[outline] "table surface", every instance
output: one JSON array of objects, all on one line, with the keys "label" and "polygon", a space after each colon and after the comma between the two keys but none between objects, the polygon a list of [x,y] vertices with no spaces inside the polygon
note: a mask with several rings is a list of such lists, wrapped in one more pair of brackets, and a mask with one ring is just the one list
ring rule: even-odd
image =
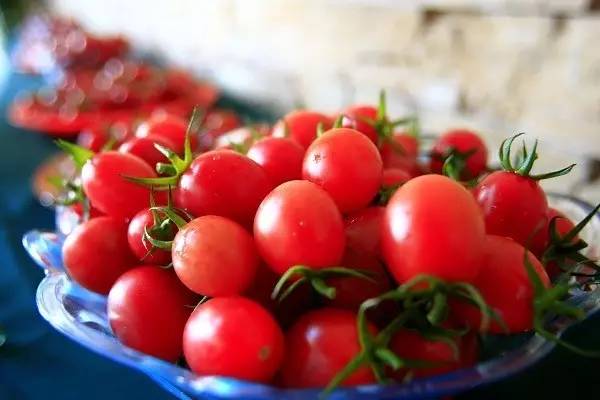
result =
[{"label": "table surface", "polygon": [[[0,348],[0,400],[53,399],[69,400],[122,399],[173,399],[170,395],[163,391],[144,375],[111,362],[71,342],[51,328],[39,315],[35,306],[35,290],[43,275],[22,248],[21,237],[26,231],[36,228],[53,229],[53,211],[39,205],[30,192],[30,178],[36,166],[56,150],[49,138],[8,126],[5,116],[6,106],[17,92],[37,85],[36,79],[12,73],[1,87],[0,102],[0,253],[3,262],[0,268],[0,323],[6,330],[8,337],[6,344]],[[600,392],[600,361],[580,357],[558,348],[544,361],[514,378],[463,394],[459,399],[556,398],[572,395],[574,385],[578,388],[577,395]],[[585,322],[572,331],[568,338],[578,344],[600,349],[600,317]]]}]

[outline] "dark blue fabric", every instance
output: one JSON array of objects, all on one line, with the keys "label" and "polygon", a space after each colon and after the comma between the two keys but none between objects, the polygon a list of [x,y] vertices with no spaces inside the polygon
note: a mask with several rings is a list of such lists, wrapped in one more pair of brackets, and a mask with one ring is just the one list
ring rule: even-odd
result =
[{"label": "dark blue fabric", "polygon": [[7,342],[0,350],[0,400],[59,399],[63,400],[128,399],[168,400],[173,398],[143,375],[107,360],[73,343],[52,329],[38,314],[35,304],[35,290],[43,275],[22,249],[21,238],[26,231],[35,228],[53,229],[53,216],[51,211],[42,207],[31,195],[30,180],[36,166],[56,150],[50,138],[9,127],[5,117],[7,104],[18,91],[35,87],[40,81],[24,75],[10,74],[4,83],[0,99],[0,321],[8,336]]}]

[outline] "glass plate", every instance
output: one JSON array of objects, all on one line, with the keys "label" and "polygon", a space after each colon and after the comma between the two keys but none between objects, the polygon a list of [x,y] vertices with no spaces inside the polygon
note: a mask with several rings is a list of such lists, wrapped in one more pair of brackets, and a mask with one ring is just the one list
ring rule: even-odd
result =
[{"label": "glass plate", "polygon": [[[72,230],[68,225],[77,223],[76,219],[59,211],[57,217],[60,226],[59,233],[33,231],[26,234],[23,239],[24,246],[36,263],[45,270],[46,276],[39,285],[37,292],[37,305],[41,315],[56,329],[80,344],[108,358],[145,373],[172,394],[182,399],[302,399],[317,398],[320,391],[316,389],[282,389],[270,386],[228,378],[206,376],[200,377],[185,369],[131,349],[121,344],[112,334],[106,315],[106,298],[83,289],[69,279],[62,267],[61,248],[64,237],[63,233]],[[534,335],[517,337],[518,345],[510,350],[497,350],[493,357],[473,367],[434,377],[414,380],[408,383],[388,386],[373,385],[338,389],[331,394],[330,399],[412,399],[435,398],[454,394],[507,377],[531,366],[549,353],[555,345]],[[550,203],[575,221],[579,221],[592,210],[591,206],[572,197],[561,195],[549,195]],[[600,216],[596,215],[581,236],[590,244],[587,254],[590,258],[598,258],[600,254]],[[588,316],[600,309],[600,288],[590,292],[576,292],[570,301],[582,307]],[[562,333],[572,325],[572,321],[562,318],[556,318],[548,321],[548,329],[558,334]]]}]

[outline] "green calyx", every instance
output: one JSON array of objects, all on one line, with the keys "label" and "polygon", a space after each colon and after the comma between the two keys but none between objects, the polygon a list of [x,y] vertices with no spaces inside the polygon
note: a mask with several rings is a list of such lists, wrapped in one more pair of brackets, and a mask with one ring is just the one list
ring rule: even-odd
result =
[{"label": "green calyx", "polygon": [[96,154],[92,151],[83,147],[61,139],[55,141],[56,145],[67,154],[68,154],[73,161],[77,169],[80,170],[85,164],[89,160]]},{"label": "green calyx", "polygon": [[184,227],[193,217],[183,210],[172,208],[171,193],[169,190],[169,198],[167,206],[163,207],[156,206],[153,193],[151,195],[151,206],[150,210],[153,217],[153,225],[149,228],[145,226],[143,240],[150,244],[147,256],[158,249],[165,250],[171,250],[175,231]]},{"label": "green calyx", "polygon": [[515,159],[515,165],[513,165],[511,150],[513,143],[516,139],[525,133],[520,133],[504,140],[501,145],[499,151],[499,158],[502,168],[506,171],[511,172],[537,180],[549,179],[567,174],[573,169],[576,164],[572,164],[562,169],[543,174],[533,175],[531,173],[534,163],[538,156],[537,149],[538,141],[536,140],[531,151],[529,151],[524,142],[519,154]]},{"label": "green calyx", "polygon": [[299,265],[288,269],[281,277],[275,286],[271,296],[275,300],[282,301],[292,293],[298,287],[305,284],[309,284],[315,292],[324,297],[330,299],[334,299],[336,295],[336,289],[326,283],[327,279],[338,277],[353,277],[363,279],[374,282],[369,271],[342,267],[333,267],[317,269]]},{"label": "green calyx", "polygon": [[[385,384],[390,380],[386,374],[386,367],[395,371],[401,368],[425,368],[438,366],[441,364],[422,360],[411,360],[400,357],[389,348],[391,340],[398,331],[409,327],[415,328],[425,339],[447,343],[453,351],[457,360],[459,356],[459,349],[456,344],[456,338],[466,333],[466,331],[458,331],[441,326],[447,318],[449,298],[454,298],[471,303],[478,307],[482,314],[481,329],[486,330],[492,318],[503,326],[503,322],[485,302],[475,287],[466,283],[448,283],[429,275],[420,275],[395,289],[378,297],[366,300],[360,307],[357,318],[357,328],[361,350],[329,383],[322,393],[325,397],[359,368],[368,364],[379,383]],[[402,311],[377,334],[373,335],[368,327],[367,312],[385,301],[393,301],[398,302]]]},{"label": "green calyx", "polygon": [[191,146],[191,135],[196,134],[199,130],[203,119],[204,113],[200,108],[196,107],[193,111],[186,132],[184,147],[184,157],[182,158],[177,154],[171,150],[159,144],[155,144],[155,148],[160,152],[168,159],[170,163],[158,163],[156,166],[157,173],[164,176],[156,178],[142,178],[125,176],[124,178],[132,182],[140,185],[158,190],[168,190],[169,187],[175,186],[178,182],[181,176],[189,167],[193,160],[193,156]]},{"label": "green calyx", "polygon": [[387,205],[387,204],[393,195],[398,189],[401,185],[397,184],[399,185],[386,186],[382,187],[379,191],[376,198],[376,203],[379,205],[383,206]]}]

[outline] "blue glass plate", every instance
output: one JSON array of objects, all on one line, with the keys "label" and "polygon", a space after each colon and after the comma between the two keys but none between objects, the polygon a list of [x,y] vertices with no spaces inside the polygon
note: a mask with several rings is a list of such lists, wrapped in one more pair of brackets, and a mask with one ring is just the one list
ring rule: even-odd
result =
[{"label": "blue glass plate", "polygon": [[[56,329],[80,344],[104,356],[145,373],[169,392],[182,399],[303,399],[318,398],[319,389],[306,389],[288,390],[260,384],[222,377],[198,376],[188,370],[141,353],[123,345],[113,336],[106,316],[106,298],[83,289],[69,279],[62,266],[61,249],[65,233],[69,232],[77,220],[60,209],[57,213],[58,233],[31,231],[23,237],[23,244],[36,263],[45,270],[46,276],[37,289],[37,306],[42,316]],[[494,357],[473,367],[434,377],[414,380],[408,383],[388,386],[372,385],[338,389],[328,398],[333,399],[394,399],[401,400],[431,398],[451,395],[510,376],[531,366],[549,353],[555,345],[534,335],[517,338],[518,346],[509,350],[497,351]],[[591,206],[579,200],[563,195],[549,195],[550,203],[575,221],[579,221],[592,210]],[[587,254],[590,258],[598,258],[600,254],[600,216],[596,215],[581,235],[590,245]],[[573,292],[572,302],[579,305],[589,316],[600,308],[600,288],[589,292]],[[573,322],[563,318],[556,318],[548,321],[548,330],[561,335]]]}]

